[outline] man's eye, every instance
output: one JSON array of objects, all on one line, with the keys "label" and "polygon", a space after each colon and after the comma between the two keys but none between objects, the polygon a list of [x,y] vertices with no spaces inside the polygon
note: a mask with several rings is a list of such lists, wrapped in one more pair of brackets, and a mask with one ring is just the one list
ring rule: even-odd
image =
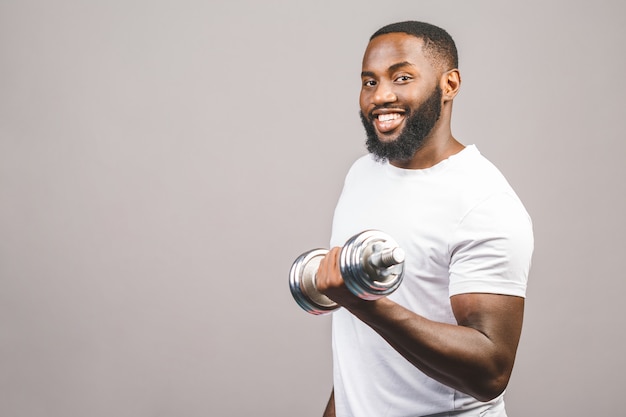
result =
[{"label": "man's eye", "polygon": [[396,78],[396,81],[402,82],[406,82],[411,80],[411,77],[407,75],[403,75]]},{"label": "man's eye", "polygon": [[370,87],[377,85],[375,84],[377,83],[373,80],[367,80],[363,82],[363,86]]}]

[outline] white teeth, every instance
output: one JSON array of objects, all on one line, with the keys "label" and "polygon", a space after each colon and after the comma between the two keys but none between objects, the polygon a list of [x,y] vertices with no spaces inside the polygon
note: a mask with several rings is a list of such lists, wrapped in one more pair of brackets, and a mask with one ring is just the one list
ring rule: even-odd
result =
[{"label": "white teeth", "polygon": [[396,113],[390,113],[386,114],[382,114],[378,115],[378,120],[382,122],[393,120],[394,120],[400,117],[400,114]]}]

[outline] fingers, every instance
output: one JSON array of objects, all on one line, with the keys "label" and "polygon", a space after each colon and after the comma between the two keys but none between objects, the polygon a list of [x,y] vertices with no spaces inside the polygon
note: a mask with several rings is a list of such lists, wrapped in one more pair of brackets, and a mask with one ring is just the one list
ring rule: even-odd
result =
[{"label": "fingers", "polygon": [[319,291],[323,292],[331,288],[336,288],[343,285],[343,280],[341,276],[339,265],[339,257],[341,249],[340,247],[335,247],[330,250],[322,260],[320,263],[316,277],[316,286]]},{"label": "fingers", "polygon": [[350,291],[345,284],[340,269],[340,257],[342,248],[336,247],[331,249],[321,261],[316,276],[316,289],[341,306],[348,307],[359,303],[364,302]]}]

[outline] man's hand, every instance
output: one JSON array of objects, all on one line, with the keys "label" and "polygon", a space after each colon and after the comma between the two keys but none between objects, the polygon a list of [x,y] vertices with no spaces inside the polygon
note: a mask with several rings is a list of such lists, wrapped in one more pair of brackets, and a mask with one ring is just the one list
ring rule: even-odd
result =
[{"label": "man's hand", "polygon": [[326,255],[320,263],[315,280],[315,284],[318,291],[319,291],[341,306],[349,306],[362,303],[367,302],[359,298],[350,291],[345,284],[340,271],[339,263],[339,259],[342,247],[333,247]]}]

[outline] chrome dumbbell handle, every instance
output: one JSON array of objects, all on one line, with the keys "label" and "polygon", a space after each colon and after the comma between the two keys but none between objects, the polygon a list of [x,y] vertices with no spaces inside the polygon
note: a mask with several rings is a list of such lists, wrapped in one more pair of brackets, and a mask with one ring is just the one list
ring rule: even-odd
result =
[{"label": "chrome dumbbell handle", "polygon": [[403,249],[399,247],[394,247],[376,251],[374,251],[369,258],[369,262],[371,266],[380,269],[390,267],[404,262],[405,257],[405,253]]}]

